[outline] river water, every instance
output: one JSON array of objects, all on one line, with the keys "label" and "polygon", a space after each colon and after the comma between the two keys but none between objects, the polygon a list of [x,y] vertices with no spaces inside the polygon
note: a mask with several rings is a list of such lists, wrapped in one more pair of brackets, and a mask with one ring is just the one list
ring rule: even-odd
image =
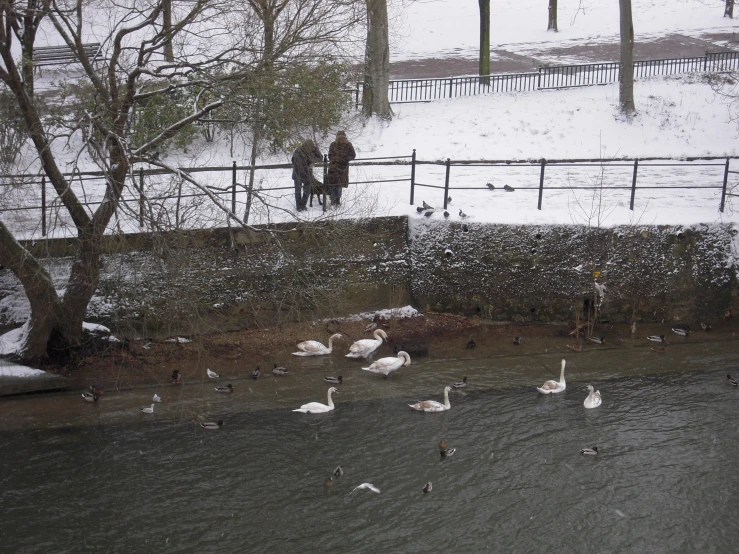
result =
[{"label": "river water", "polygon": [[[146,389],[108,395],[92,406],[70,393],[0,402],[3,429],[0,433],[0,552],[19,552],[453,552],[737,552],[739,471],[739,390],[725,385],[725,375],[739,369],[735,340],[672,347],[666,354],[655,354],[645,347],[605,349],[567,356],[568,389],[561,395],[541,396],[534,387],[557,372],[562,352],[525,356],[435,358],[418,361],[389,380],[357,370],[358,362],[337,358],[296,360],[290,377],[235,381],[234,395],[215,395],[211,383],[169,388],[153,416],[140,413],[153,391]],[[309,400],[325,402],[326,385],[321,377],[339,372],[345,376],[333,413],[316,415],[294,413],[290,410]],[[469,386],[451,395],[449,412],[425,414],[411,411],[406,404],[417,399],[442,399],[442,386],[468,375]],[[591,411],[582,407],[589,382],[602,391],[604,405]],[[221,431],[206,431],[191,421],[198,413],[227,422]],[[443,437],[457,453],[442,460],[437,445]],[[346,473],[327,489],[323,482],[339,464]],[[364,482],[374,483],[382,493],[351,489]],[[599,446],[599,456],[581,456],[580,448]],[[427,481],[434,483],[429,495],[421,491]]]}]

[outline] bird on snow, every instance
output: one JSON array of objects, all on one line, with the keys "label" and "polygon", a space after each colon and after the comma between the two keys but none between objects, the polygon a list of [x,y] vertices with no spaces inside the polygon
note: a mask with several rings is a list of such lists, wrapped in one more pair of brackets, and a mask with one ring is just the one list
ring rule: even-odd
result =
[{"label": "bird on snow", "polygon": [[737,381],[731,375],[727,375],[726,378],[726,384],[732,386],[737,387],[738,385]]},{"label": "bird on snow", "polygon": [[516,190],[513,187],[507,184],[504,186],[504,190],[508,191],[510,192]]},{"label": "bird on snow", "polygon": [[213,371],[209,368],[207,368],[206,371],[209,378],[214,379],[219,379],[219,375],[215,372]]},{"label": "bird on snow", "polygon": [[424,210],[435,210],[435,208],[431,206],[424,201],[422,201],[422,206]]},{"label": "bird on snow", "polygon": [[418,213],[424,212],[426,210],[421,206],[419,206],[416,208]]},{"label": "bird on snow", "polygon": [[152,414],[154,413],[154,408],[155,404],[152,403],[150,407],[145,407],[140,409],[143,413]]},{"label": "bird on snow", "polygon": [[424,494],[428,493],[432,491],[432,484],[431,482],[427,482],[424,486],[422,490]]},{"label": "bird on snow", "polygon": [[357,490],[358,489],[367,489],[371,491],[376,493],[380,493],[381,492],[379,488],[370,483],[363,483],[351,490],[350,494]]},{"label": "bird on snow", "polygon": [[687,337],[690,333],[689,329],[681,328],[672,328],[672,332],[680,336]]},{"label": "bird on snow", "polygon": [[342,384],[343,378],[342,376],[327,376],[329,377],[324,377],[324,381],[331,383]]},{"label": "bird on snow", "polygon": [[273,364],[273,368],[272,372],[274,375],[281,376],[288,375],[289,371],[287,368],[281,366],[277,366],[277,364]]},{"label": "bird on snow", "polygon": [[223,386],[215,387],[215,391],[219,393],[224,393],[228,394],[233,392],[234,388],[232,384],[228,384],[227,386]]},{"label": "bird on snow", "polygon": [[491,190],[495,190],[495,186],[493,184],[488,182],[489,183],[486,183],[487,188]]},{"label": "bird on snow", "polygon": [[88,392],[83,392],[81,396],[84,400],[84,401],[92,403],[93,402],[97,402],[99,398],[97,394],[95,394]]},{"label": "bird on snow", "polygon": [[446,218],[448,218],[450,214],[449,213],[447,210],[444,210],[443,215]]},{"label": "bird on snow", "polygon": [[459,217],[463,219],[465,219],[469,217],[467,214],[465,214],[460,208],[459,213]]},{"label": "bird on snow", "polygon": [[453,197],[449,196],[447,198],[447,204],[450,204],[452,202],[452,198]]},{"label": "bird on snow", "polygon": [[156,403],[161,403],[162,401],[161,397],[157,394],[155,393],[153,396],[152,401]]},{"label": "bird on snow", "polygon": [[594,446],[591,448],[585,448],[581,449],[581,454],[584,455],[597,455],[598,453],[598,447]]},{"label": "bird on snow", "polygon": [[431,217],[435,212],[432,210],[431,210],[424,212],[423,216],[424,215],[426,217]]}]

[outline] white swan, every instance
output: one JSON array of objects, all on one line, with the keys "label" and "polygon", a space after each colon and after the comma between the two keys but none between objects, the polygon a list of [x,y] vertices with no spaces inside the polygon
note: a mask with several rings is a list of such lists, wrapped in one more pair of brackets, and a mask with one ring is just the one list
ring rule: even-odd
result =
[{"label": "white swan", "polygon": [[379,373],[384,375],[387,379],[388,375],[404,366],[407,366],[411,364],[411,359],[407,352],[403,351],[399,351],[396,357],[388,357],[382,358],[374,362],[368,367],[364,367],[361,369],[375,373]]},{"label": "white swan", "polygon": [[566,362],[563,358],[561,361],[561,371],[560,378],[559,382],[552,380],[547,380],[541,387],[537,387],[538,391],[543,394],[554,394],[562,392],[566,390],[566,384],[564,375]]},{"label": "white swan", "polygon": [[362,339],[355,342],[350,346],[350,353],[345,355],[346,357],[355,358],[366,358],[373,353],[376,349],[380,347],[384,339],[387,340],[387,335],[383,329],[376,329],[373,333],[374,339]]},{"label": "white swan", "polygon": [[584,402],[584,408],[595,408],[601,405],[602,401],[600,391],[594,391],[592,385],[588,385],[587,388],[589,392],[588,396]]},{"label": "white swan", "polygon": [[452,387],[446,386],[444,389],[444,404],[431,400],[422,401],[408,405],[412,408],[419,411],[430,412],[438,412],[445,411],[450,409],[450,404],[448,394]]},{"label": "white swan", "polygon": [[312,356],[327,355],[332,353],[333,347],[332,343],[333,339],[338,339],[342,338],[342,334],[336,333],[329,338],[328,348],[320,342],[315,340],[304,341],[297,344],[297,348],[299,348],[300,352],[293,352],[293,356]]},{"label": "white swan", "polygon": [[306,404],[302,405],[299,409],[291,410],[295,412],[310,413],[323,413],[331,411],[335,408],[332,399],[332,393],[338,393],[337,389],[333,387],[328,389],[328,404],[322,404],[318,402],[313,402]]}]

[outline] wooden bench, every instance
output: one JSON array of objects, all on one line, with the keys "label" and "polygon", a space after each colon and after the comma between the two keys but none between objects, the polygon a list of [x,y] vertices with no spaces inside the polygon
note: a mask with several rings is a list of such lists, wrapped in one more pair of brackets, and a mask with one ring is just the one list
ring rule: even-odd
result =
[{"label": "wooden bench", "polygon": [[[58,65],[62,65],[70,63],[75,63],[79,61],[76,52],[66,45],[56,46],[38,47],[34,48],[34,68],[39,68],[43,66]],[[90,59],[96,58],[100,50],[100,43],[88,43],[82,45],[85,55]]]}]

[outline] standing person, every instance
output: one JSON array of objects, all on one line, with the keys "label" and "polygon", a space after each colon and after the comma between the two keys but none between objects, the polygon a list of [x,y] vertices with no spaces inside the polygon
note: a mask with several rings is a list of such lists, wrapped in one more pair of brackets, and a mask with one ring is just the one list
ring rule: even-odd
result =
[{"label": "standing person", "polygon": [[312,140],[305,140],[294,152],[291,160],[293,165],[292,178],[294,182],[295,192],[295,198],[297,211],[305,211],[310,194],[313,175],[312,165],[323,161],[323,155]]},{"label": "standing person", "polygon": [[326,179],[326,183],[329,187],[332,205],[340,205],[340,201],[342,193],[342,188],[348,188],[349,178],[348,166],[349,162],[355,159],[356,155],[353,145],[348,140],[346,133],[343,131],[339,131],[336,136],[336,140],[330,144],[328,157],[329,161],[329,165]]}]

